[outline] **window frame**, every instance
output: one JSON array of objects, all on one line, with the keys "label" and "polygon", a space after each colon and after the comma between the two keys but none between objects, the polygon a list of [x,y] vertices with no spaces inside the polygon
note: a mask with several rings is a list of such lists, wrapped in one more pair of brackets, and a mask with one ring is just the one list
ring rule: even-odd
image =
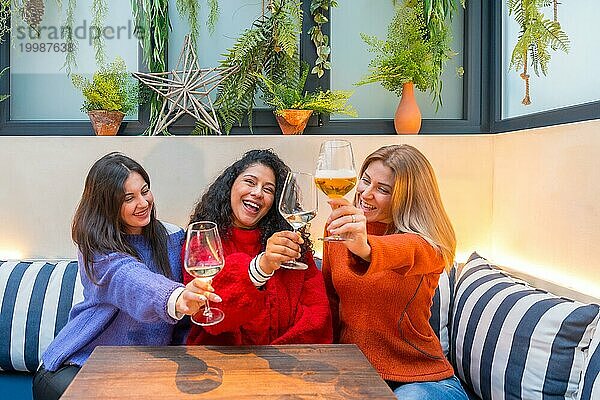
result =
[{"label": "window frame", "polygon": [[[0,136],[95,136],[94,131],[89,121],[57,120],[10,120],[10,100],[7,98],[4,102],[0,103]],[[121,125],[118,134],[126,136],[138,135],[144,132],[147,128],[149,124],[149,111],[147,107],[140,107],[138,109],[138,118],[135,120],[124,120]],[[10,40],[6,38],[0,47],[0,66],[4,67],[9,65],[10,59]],[[10,79],[7,77],[0,82],[0,93],[10,93]],[[138,65],[144,72],[148,71],[143,61],[142,50],[138,43],[137,57],[138,59]]]},{"label": "window frame", "polygon": [[[461,119],[423,119],[420,134],[463,134],[496,133],[596,119],[600,118],[600,100],[588,103],[505,119],[501,117],[502,95],[502,2],[469,2],[465,12],[463,60],[465,72],[463,79],[463,115]],[[10,99],[0,104],[0,135],[39,136],[84,136],[95,135],[89,121],[18,121],[10,120]],[[365,119],[331,120],[328,115],[313,115],[310,120],[304,134],[347,135],[394,134],[393,119]],[[251,132],[246,121],[240,126],[234,126],[229,135],[277,135],[281,133],[271,110],[258,108],[253,111],[253,126]],[[313,66],[316,57],[315,50],[308,33],[313,23],[310,11],[310,1],[303,1],[302,6],[304,15],[300,46],[300,58]],[[118,135],[132,136],[142,134],[148,127],[149,114],[148,107],[139,106],[138,119],[133,121],[124,121]],[[184,116],[170,127],[169,131],[175,135],[189,135],[196,123],[191,117]],[[331,72],[326,70],[321,80],[311,73],[307,80],[307,90],[313,90],[320,86],[327,91],[331,86]],[[0,47],[0,64],[2,68],[10,64],[10,40],[5,40]],[[10,80],[7,76],[0,83],[0,93],[10,93]],[[138,45],[138,64],[141,70],[148,71],[142,60],[141,49]],[[324,33],[330,36],[331,32],[329,23],[323,26]],[[327,17],[332,20],[328,12]]]},{"label": "window frame", "polygon": [[[482,103],[482,73],[486,65],[483,55],[482,24],[486,11],[480,2],[470,2],[464,15],[465,20],[463,36],[464,40],[462,55],[462,64],[465,70],[463,78],[463,114],[461,119],[423,119],[419,134],[463,134],[482,133],[482,118],[484,110]],[[331,121],[329,116],[323,116],[323,124],[327,129],[327,134],[395,134],[393,118],[385,119],[351,119],[339,121]],[[329,89],[330,85],[330,75],[328,70],[325,75]],[[326,34],[330,35],[330,24],[326,24]],[[320,133],[313,129],[307,129],[306,133]]]},{"label": "window frame", "polygon": [[508,118],[502,118],[502,86],[503,82],[502,59],[502,34],[503,2],[492,2],[495,3],[490,11],[492,24],[492,30],[490,34],[491,42],[495,44],[492,49],[491,55],[492,63],[492,72],[489,79],[491,98],[490,127],[490,133],[498,133],[550,126],[596,119],[600,118],[600,100],[539,112]]}]

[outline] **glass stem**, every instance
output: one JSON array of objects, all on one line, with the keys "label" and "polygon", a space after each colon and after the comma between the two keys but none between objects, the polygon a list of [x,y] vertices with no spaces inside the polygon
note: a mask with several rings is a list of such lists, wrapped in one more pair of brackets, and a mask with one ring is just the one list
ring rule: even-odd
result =
[{"label": "glass stem", "polygon": [[[296,233],[299,231],[294,227],[293,228],[293,232]],[[294,262],[293,260],[292,263]],[[296,258],[295,260],[297,260]]]},{"label": "glass stem", "polygon": [[[210,318],[213,316],[212,312],[210,308],[208,296],[206,296],[205,307],[203,312],[202,315],[206,317]],[[207,279],[203,279],[203,281],[208,282],[208,280]]]},{"label": "glass stem", "polygon": [[209,305],[209,301],[207,297],[205,304],[205,307],[203,312],[203,316],[208,317],[210,318],[213,315]]}]

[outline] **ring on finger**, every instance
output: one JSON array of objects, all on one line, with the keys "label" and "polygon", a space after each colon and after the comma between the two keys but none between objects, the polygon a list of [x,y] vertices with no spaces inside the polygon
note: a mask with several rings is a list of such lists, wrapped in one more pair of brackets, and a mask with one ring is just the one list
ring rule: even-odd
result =
[{"label": "ring on finger", "polygon": [[353,214],[351,215],[352,221],[352,223],[355,223],[356,221],[355,215]]}]

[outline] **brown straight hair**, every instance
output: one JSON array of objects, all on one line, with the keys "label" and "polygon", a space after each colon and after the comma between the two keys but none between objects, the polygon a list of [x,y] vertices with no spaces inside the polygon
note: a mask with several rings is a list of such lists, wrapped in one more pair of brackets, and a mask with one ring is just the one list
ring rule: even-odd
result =
[{"label": "brown straight hair", "polygon": [[[95,162],[88,173],[81,199],[76,210],[72,225],[72,240],[76,243],[83,258],[85,273],[93,283],[98,283],[93,270],[94,257],[113,252],[119,252],[131,255],[140,260],[139,254],[128,243],[125,239],[122,222],[120,216],[120,210],[125,198],[124,183],[132,172],[138,172],[150,188],[150,180],[148,175],[141,165],[132,159],[118,152],[111,152]],[[154,203],[151,212],[150,223],[142,228],[142,234],[150,243],[154,262],[164,276],[171,277],[167,247],[168,234],[166,229],[156,217],[156,207]]]}]

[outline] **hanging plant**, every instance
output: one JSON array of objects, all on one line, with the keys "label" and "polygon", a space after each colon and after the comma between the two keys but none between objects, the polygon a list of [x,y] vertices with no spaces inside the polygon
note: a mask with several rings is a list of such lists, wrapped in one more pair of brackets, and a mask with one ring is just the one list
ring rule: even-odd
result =
[{"label": "hanging plant", "polygon": [[[258,88],[259,75],[263,75],[274,82],[282,83],[298,72],[299,60],[297,38],[301,31],[302,15],[299,0],[273,0],[268,3],[266,13],[253,22],[251,27],[243,32],[232,47],[225,54],[225,58],[221,63],[221,67],[238,67],[238,72],[227,77],[220,85],[215,103],[222,125],[228,134],[235,123],[241,126],[244,118],[248,118],[248,122],[252,130],[252,113],[255,103],[255,98]],[[197,126],[193,133],[205,133],[201,126]]]},{"label": "hanging plant", "polygon": [[[90,28],[95,27],[97,30],[92,38],[92,44],[94,51],[96,64],[101,65],[105,64],[105,49],[104,42],[100,33],[104,26],[105,20],[108,10],[107,0],[93,0],[92,5],[92,20]],[[70,50],[65,53],[65,62],[63,66],[69,76],[77,65],[77,59],[78,45],[74,38],[74,30],[75,20],[74,15],[77,5],[77,0],[68,0],[65,16],[64,29],[66,46]],[[58,0],[58,5],[61,6],[62,2]]]},{"label": "hanging plant", "polygon": [[323,33],[323,25],[329,22],[329,21],[326,15],[331,7],[337,7],[338,4],[336,0],[312,0],[310,8],[311,15],[315,24],[309,29],[308,33],[315,47],[316,53],[316,59],[315,64],[311,71],[312,74],[316,74],[319,79],[324,75],[325,70],[330,70],[329,56],[331,51],[329,44],[329,37]]},{"label": "hanging plant", "polygon": [[0,44],[4,40],[5,36],[11,29],[11,0],[0,0]]},{"label": "hanging plant", "polygon": [[553,20],[546,18],[540,8],[550,5],[550,0],[508,0],[507,4],[509,15],[513,15],[520,28],[519,36],[512,53],[509,69],[522,70],[520,76],[525,82],[525,95],[521,103],[527,105],[531,104],[530,91],[530,78],[528,66],[532,66],[536,75],[540,77],[540,72],[546,76],[551,57],[549,49],[569,52],[569,38],[562,29],[557,19],[557,8],[558,0],[553,0],[553,6],[554,16]]},{"label": "hanging plant", "polygon": [[78,48],[77,43],[74,39],[73,33],[74,19],[74,12],[77,4],[77,0],[68,0],[65,22],[66,32],[65,42],[68,50],[65,56],[65,62],[63,66],[70,77],[73,68],[76,67],[76,56]]},{"label": "hanging plant", "polygon": [[[199,27],[198,22],[200,18],[200,5],[197,0],[176,0],[176,6],[180,15],[186,17],[190,28],[190,37],[194,45],[196,44],[199,36]],[[219,13],[218,0],[206,0],[209,7],[209,11],[207,21],[207,25],[211,33],[214,32]]]},{"label": "hanging plant", "polygon": [[[10,67],[6,67],[0,71],[0,79],[2,79],[3,78],[5,73],[7,72]],[[11,96],[7,94],[0,94],[0,102],[2,102],[7,99],[7,98]]]},{"label": "hanging plant", "polygon": [[[11,24],[15,24],[17,20],[20,19],[30,27],[39,33],[39,26],[43,18],[45,11],[45,5],[44,0],[0,0],[0,44],[4,39],[6,34],[12,30]],[[17,19],[13,14],[16,14],[19,18]],[[18,12],[13,13],[13,10]]]},{"label": "hanging plant", "polygon": [[[142,50],[143,60],[150,72],[162,72],[166,71],[167,56],[167,49],[170,23],[168,13],[168,0],[131,0],[132,11],[134,16],[136,29]],[[149,123],[149,127],[143,134],[150,134],[157,121],[162,105],[162,101],[157,94],[152,93],[147,95],[150,112]]]},{"label": "hanging plant", "polygon": [[[143,59],[150,72],[166,72],[167,56],[167,48],[169,36],[170,22],[168,12],[168,0],[130,0],[136,28],[142,49]],[[179,15],[186,16],[190,29],[190,33],[193,43],[197,43],[199,35],[198,17],[200,13],[200,8],[197,0],[177,0],[176,4]],[[153,130],[162,106],[162,101],[156,93],[146,93],[144,97],[148,97],[150,112],[149,128],[143,133],[149,135]],[[207,0],[209,11],[207,22],[210,31],[213,32],[218,18],[218,0]]]},{"label": "hanging plant", "polygon": [[[15,25],[21,20],[26,23],[29,27],[34,29],[39,35],[39,26],[43,18],[45,11],[45,4],[44,0],[0,0],[0,44]],[[67,13],[65,24],[65,28],[70,28],[65,30],[65,43],[67,50],[65,63],[63,67],[66,67],[67,73],[71,74],[72,67],[76,65],[75,55],[76,51],[76,43],[73,39],[73,16],[77,0],[68,0]],[[58,7],[62,7],[62,0],[56,0]]]},{"label": "hanging plant", "polygon": [[104,28],[106,16],[108,11],[107,0],[93,0],[92,7],[92,21],[91,25],[97,30],[97,34],[93,36],[92,45],[95,51],[95,60],[97,65],[105,65],[105,46],[102,34],[99,32]]}]

